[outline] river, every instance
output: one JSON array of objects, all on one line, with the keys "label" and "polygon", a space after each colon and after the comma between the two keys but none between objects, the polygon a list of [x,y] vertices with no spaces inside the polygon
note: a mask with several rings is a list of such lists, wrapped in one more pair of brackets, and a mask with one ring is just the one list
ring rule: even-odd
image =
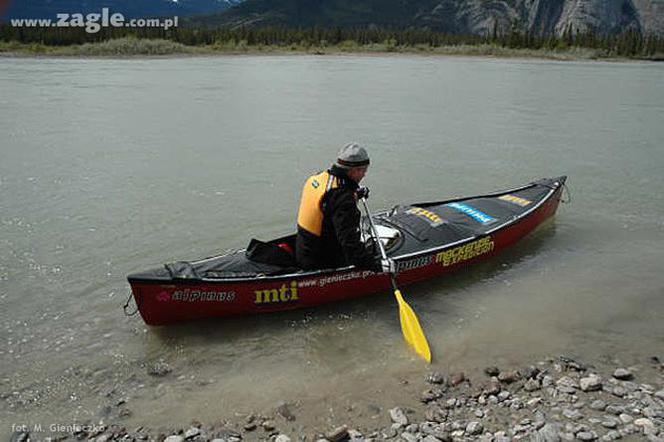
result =
[{"label": "river", "polygon": [[[359,410],[367,419],[384,419],[384,409],[403,399],[402,380],[428,370],[403,344],[394,299],[389,293],[317,309],[155,328],[145,326],[139,316],[125,317],[121,309],[128,293],[126,274],[178,260],[195,259],[246,246],[252,237],[267,239],[293,231],[301,186],[306,176],[331,164],[339,147],[352,140],[367,146],[373,162],[366,179],[374,210],[405,202],[445,199],[517,186],[543,177],[567,175],[572,202],[560,206],[555,220],[497,258],[457,275],[402,290],[419,317],[435,355],[431,370],[472,372],[488,365],[519,365],[557,354],[638,364],[664,349],[664,199],[664,65],[647,63],[565,62],[533,60],[414,56],[321,56],[297,55],[116,59],[0,58],[0,388],[2,435],[21,424],[49,426],[120,418],[129,426],[187,425],[192,419],[212,421],[255,410],[271,410],[283,401],[293,406],[297,425],[328,429]],[[147,374],[155,364],[166,364],[173,371],[162,378]]]}]

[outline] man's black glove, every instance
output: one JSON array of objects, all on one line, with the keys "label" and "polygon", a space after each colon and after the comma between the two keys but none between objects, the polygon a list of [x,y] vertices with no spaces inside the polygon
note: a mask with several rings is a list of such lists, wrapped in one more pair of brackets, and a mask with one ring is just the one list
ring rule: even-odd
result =
[{"label": "man's black glove", "polygon": [[364,198],[368,199],[370,191],[371,190],[367,187],[362,186],[358,188],[356,192],[357,198],[360,199]]}]

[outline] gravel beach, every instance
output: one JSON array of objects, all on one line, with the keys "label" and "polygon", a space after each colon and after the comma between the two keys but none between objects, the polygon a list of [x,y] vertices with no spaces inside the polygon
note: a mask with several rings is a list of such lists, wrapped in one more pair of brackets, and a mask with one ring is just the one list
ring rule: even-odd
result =
[{"label": "gravel beach", "polygon": [[[622,367],[604,363],[591,363],[559,355],[524,367],[488,367],[468,371],[479,374],[469,376],[462,372],[446,373],[426,371],[418,378],[402,380],[421,388],[417,407],[406,407],[399,404],[381,404],[375,408],[385,425],[375,425],[362,414],[346,422],[337,422],[328,428],[308,428],[298,424],[298,402],[282,402],[269,413],[254,413],[221,417],[218,422],[192,422],[187,426],[175,428],[126,428],[122,419],[132,413],[126,401],[118,401],[107,419],[56,429],[57,435],[35,432],[28,428],[19,428],[12,435],[11,442],[88,440],[97,442],[118,441],[212,442],[265,441],[283,442],[296,441],[362,441],[389,440],[410,442],[467,441],[500,442],[515,440],[546,442],[579,440],[583,441],[644,440],[655,442],[664,441],[664,362],[656,355],[636,366]],[[152,376],[168,376],[169,368],[162,364],[152,369]]]}]

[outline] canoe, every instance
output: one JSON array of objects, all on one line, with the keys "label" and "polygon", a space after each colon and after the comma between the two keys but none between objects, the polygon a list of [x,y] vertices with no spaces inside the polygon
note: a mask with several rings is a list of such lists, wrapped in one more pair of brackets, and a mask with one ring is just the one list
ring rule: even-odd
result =
[{"label": "canoe", "polygon": [[[317,305],[391,290],[389,275],[348,266],[341,268],[306,271],[297,268],[292,255],[295,245],[295,234],[264,242],[253,240],[247,248],[196,261],[171,263],[155,269],[129,275],[128,280],[137,307],[144,321],[150,325],[161,325],[207,317],[220,317],[280,311]],[[491,257],[518,241],[555,214],[567,177],[562,177],[542,179],[520,187],[478,196],[396,206],[372,216],[388,255],[396,261],[398,285],[402,286],[429,279],[455,271]],[[363,233],[368,247],[376,246],[369,237],[368,221],[363,220]]]}]

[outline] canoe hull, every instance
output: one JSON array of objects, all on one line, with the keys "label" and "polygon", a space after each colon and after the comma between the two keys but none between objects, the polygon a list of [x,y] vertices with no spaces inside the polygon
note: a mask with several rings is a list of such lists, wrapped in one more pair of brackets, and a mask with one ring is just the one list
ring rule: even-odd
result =
[{"label": "canoe hull", "polygon": [[[169,281],[165,283],[129,279],[132,292],[142,318],[149,325],[162,325],[202,318],[253,314],[288,310],[359,297],[390,290],[389,276],[366,270],[348,268],[334,271],[311,273],[297,273],[283,276],[242,280]],[[559,185],[540,205],[525,216],[493,232],[467,242],[427,251],[397,260],[398,270],[397,280],[400,285],[406,285],[454,272],[491,257],[514,244],[555,214],[560,200],[563,186]]]}]

